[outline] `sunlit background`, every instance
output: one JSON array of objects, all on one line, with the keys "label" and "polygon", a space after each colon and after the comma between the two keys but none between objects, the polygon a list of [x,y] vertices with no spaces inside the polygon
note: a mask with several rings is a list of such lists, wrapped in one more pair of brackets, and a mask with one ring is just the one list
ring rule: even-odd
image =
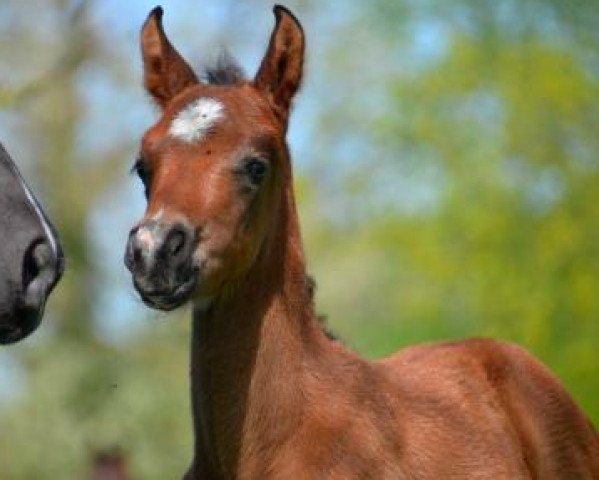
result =
[{"label": "sunlit background", "polygon": [[[410,343],[485,335],[519,342],[551,366],[596,425],[599,421],[599,28],[599,4],[594,0],[399,0],[341,1],[291,0],[286,3],[303,22],[308,40],[305,85],[296,103],[289,134],[309,267],[318,282],[317,307],[345,343],[370,357],[382,356]],[[94,2],[5,0],[0,4],[0,138],[37,194],[60,232],[67,258],[67,273],[50,300],[42,327],[24,343],[0,349],[0,478],[4,480],[88,479],[97,454],[118,450],[135,480],[180,478],[191,459],[191,428],[188,397],[189,311],[166,315],[151,312],[138,300],[122,262],[126,234],[145,209],[141,184],[129,173],[141,135],[157,116],[142,88],[137,32],[155,1],[98,0]],[[211,62],[225,45],[252,76],[262,56],[273,24],[272,3],[262,0],[182,0],[164,2],[166,30],[182,54],[198,67]]]}]

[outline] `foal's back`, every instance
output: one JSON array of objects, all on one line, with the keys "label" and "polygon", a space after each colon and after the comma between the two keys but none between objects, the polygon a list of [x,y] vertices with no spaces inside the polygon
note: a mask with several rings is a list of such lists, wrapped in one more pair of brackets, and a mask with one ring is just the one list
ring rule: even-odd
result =
[{"label": "foal's back", "polygon": [[403,452],[403,468],[409,478],[443,478],[568,479],[599,479],[599,437],[570,396],[548,369],[524,350],[516,345],[484,339],[473,339],[468,341],[409,347],[376,364],[384,371],[397,391],[398,407],[402,413],[400,435]]}]

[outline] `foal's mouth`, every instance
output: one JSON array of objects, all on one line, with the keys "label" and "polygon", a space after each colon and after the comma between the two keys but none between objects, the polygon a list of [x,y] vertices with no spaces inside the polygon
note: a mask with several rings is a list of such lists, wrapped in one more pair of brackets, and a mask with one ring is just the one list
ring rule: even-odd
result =
[{"label": "foal's mouth", "polygon": [[189,279],[170,290],[150,290],[144,289],[134,278],[134,285],[144,303],[148,306],[155,309],[166,311],[171,311],[181,306],[189,300],[196,286],[198,278],[198,274],[192,274]]}]

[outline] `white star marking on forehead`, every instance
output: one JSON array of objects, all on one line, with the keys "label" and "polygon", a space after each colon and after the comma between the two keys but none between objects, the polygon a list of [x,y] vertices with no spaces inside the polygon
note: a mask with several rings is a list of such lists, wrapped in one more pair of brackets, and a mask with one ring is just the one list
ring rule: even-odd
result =
[{"label": "white star marking on forehead", "polygon": [[223,117],[224,106],[220,102],[212,98],[206,97],[200,97],[190,103],[179,112],[173,120],[169,129],[169,134],[173,137],[189,143],[195,142],[199,140],[206,134],[216,121]]}]

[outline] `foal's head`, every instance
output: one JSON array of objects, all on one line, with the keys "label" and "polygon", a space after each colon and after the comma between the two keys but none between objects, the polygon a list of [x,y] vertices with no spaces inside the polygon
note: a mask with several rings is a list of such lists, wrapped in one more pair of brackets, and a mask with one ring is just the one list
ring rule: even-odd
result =
[{"label": "foal's head", "polygon": [[245,80],[238,67],[228,61],[221,62],[218,68],[207,73],[207,82],[200,81],[191,68],[170,43],[162,27],[162,10],[159,6],[151,12],[142,29],[141,38],[145,87],[161,109],[161,117],[144,135],[135,169],[144,185],[148,202],[145,217],[131,230],[124,261],[132,273],[135,286],[147,305],[166,310],[173,309],[192,298],[208,302],[248,270],[258,255],[272,229],[284,179],[289,177],[288,156],[284,137],[291,103],[300,83],[303,59],[304,39],[301,27],[292,14],[278,5],[274,10],[276,22],[267,51],[254,80]]}]

